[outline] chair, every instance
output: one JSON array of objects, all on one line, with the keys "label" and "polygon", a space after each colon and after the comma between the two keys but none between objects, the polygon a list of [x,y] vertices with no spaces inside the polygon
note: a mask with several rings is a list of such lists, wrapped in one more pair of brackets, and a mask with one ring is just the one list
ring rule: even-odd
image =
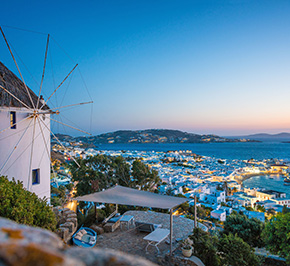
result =
[{"label": "chair", "polygon": [[138,232],[146,232],[150,233],[154,231],[156,229],[162,227],[162,225],[160,224],[147,223],[145,222],[136,221],[135,224],[136,228]]}]

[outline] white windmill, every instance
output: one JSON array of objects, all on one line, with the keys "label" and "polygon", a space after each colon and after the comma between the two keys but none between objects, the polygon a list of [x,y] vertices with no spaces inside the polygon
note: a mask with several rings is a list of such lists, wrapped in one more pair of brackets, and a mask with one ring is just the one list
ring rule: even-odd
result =
[{"label": "white windmill", "polygon": [[73,104],[54,108],[49,108],[48,102],[74,70],[78,66],[76,65],[60,84],[55,88],[52,94],[48,97],[46,101],[41,96],[46,64],[49,40],[50,36],[48,34],[43,70],[38,95],[35,94],[25,83],[10,46],[1,27],[0,28],[1,32],[19,73],[20,79],[0,62],[0,175],[8,176],[9,179],[16,178],[14,179],[23,182],[24,187],[30,191],[35,193],[41,198],[46,197],[49,201],[50,197],[50,182],[51,170],[50,139],[51,135],[56,139],[59,144],[63,146],[62,144],[51,130],[50,126],[51,120],[61,124],[88,134],[90,134],[75,127],[70,126],[51,117],[52,115],[59,114],[59,109],[84,104],[92,103],[92,101],[84,103]]}]

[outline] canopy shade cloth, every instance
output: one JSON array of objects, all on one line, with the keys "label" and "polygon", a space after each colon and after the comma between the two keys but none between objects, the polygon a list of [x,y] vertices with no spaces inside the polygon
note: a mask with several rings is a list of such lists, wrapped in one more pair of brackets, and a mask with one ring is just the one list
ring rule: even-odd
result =
[{"label": "canopy shade cloth", "polygon": [[86,201],[104,203],[127,205],[145,207],[159,208],[164,209],[172,209],[177,206],[187,201],[187,199],[183,198],[176,197],[157,194],[150,192],[134,189],[117,185],[104,191],[94,193],[82,196],[76,198],[77,201]]}]

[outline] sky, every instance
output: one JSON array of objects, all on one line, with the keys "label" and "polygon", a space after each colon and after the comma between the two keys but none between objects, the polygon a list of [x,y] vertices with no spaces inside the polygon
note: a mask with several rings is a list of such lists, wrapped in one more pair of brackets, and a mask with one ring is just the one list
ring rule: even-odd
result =
[{"label": "sky", "polygon": [[[60,117],[54,118],[63,123],[88,131],[94,135],[119,130],[134,130],[154,128],[174,129],[201,134],[215,134],[224,136],[241,135],[264,132],[271,133],[290,132],[290,0],[230,0],[226,1],[192,0],[162,0],[76,1],[11,1],[1,3],[1,11],[0,23],[7,38],[12,47],[26,82],[34,91],[38,91],[42,73],[47,34],[51,34],[43,89],[44,99],[48,97],[78,62],[78,67],[49,101],[50,106],[54,107],[93,100],[94,104],[84,105],[62,110]],[[2,38],[0,38],[0,60],[15,73],[17,71]],[[56,123],[52,131],[76,135],[84,134]],[[19,30],[14,28],[26,29],[30,31]]]}]

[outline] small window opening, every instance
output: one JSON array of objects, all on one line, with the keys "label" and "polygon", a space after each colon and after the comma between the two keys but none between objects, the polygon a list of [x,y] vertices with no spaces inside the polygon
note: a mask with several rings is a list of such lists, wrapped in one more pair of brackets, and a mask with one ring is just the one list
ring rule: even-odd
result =
[{"label": "small window opening", "polygon": [[16,112],[15,111],[11,111],[10,114],[10,128],[12,129],[16,129]]},{"label": "small window opening", "polygon": [[40,184],[40,170],[39,168],[37,169],[33,169],[32,172],[32,185],[39,184]]}]

